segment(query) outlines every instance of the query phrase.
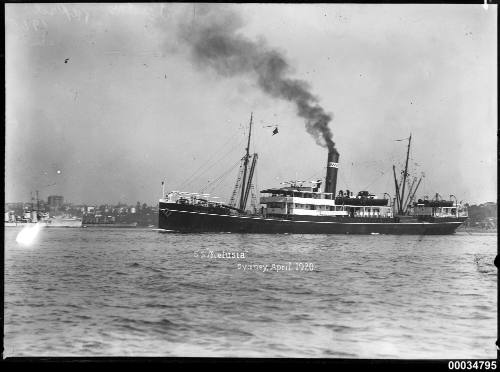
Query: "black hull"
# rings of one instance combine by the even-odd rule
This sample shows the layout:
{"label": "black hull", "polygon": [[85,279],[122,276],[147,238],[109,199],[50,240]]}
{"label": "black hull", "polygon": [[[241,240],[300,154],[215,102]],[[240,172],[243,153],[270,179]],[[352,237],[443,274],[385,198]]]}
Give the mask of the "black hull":
{"label": "black hull", "polygon": [[458,227],[462,224],[465,218],[453,218],[442,221],[419,221],[409,222],[397,221],[397,218],[376,219],[366,218],[325,218],[313,220],[308,216],[296,216],[296,220],[273,217],[251,216],[220,214],[216,211],[202,210],[195,208],[184,208],[176,204],[168,204],[160,203],[159,220],[158,225],[159,229],[175,232],[205,232],[238,233],[287,234],[383,234],[406,235],[440,235],[453,234]]}

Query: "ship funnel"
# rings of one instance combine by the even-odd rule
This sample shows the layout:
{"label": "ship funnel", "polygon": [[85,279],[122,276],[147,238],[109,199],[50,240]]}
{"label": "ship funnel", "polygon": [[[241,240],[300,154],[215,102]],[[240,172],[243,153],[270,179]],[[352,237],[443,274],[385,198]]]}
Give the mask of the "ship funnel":
{"label": "ship funnel", "polygon": [[338,168],[339,154],[335,151],[330,151],[328,154],[327,166],[326,177],[324,192],[327,193],[332,193],[332,199],[334,199],[336,195],[336,188]]}

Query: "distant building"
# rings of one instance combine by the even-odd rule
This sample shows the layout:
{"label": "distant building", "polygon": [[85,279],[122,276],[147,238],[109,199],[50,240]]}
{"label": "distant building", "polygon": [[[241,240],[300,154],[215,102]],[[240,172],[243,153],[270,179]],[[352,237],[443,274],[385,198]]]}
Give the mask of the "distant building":
{"label": "distant building", "polygon": [[55,214],[56,214],[61,210],[63,206],[64,200],[63,196],[57,196],[53,195],[48,197],[48,205],[49,211]]}
{"label": "distant building", "polygon": [[64,202],[64,200],[63,196],[49,196],[48,198],[48,202],[49,208],[61,208]]}

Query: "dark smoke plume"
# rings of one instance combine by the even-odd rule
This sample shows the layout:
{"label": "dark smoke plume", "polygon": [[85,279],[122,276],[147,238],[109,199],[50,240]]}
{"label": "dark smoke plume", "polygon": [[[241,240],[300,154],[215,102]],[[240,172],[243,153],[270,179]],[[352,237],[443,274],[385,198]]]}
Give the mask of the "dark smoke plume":
{"label": "dark smoke plume", "polygon": [[212,5],[197,5],[193,10],[193,16],[189,23],[181,24],[180,33],[181,39],[189,45],[194,62],[201,67],[210,67],[222,76],[229,77],[246,74],[255,76],[259,87],[266,93],[273,97],[288,100],[296,105],[298,115],[306,120],[306,130],[311,134],[319,145],[326,147],[331,151],[336,152],[335,145],[332,139],[332,134],[328,124],[333,119],[318,103],[318,99],[311,94],[309,85],[305,81],[289,78],[290,67],[285,57],[278,51],[268,47],[263,40],[253,41],[238,33],[243,24],[241,17],[229,8]]}

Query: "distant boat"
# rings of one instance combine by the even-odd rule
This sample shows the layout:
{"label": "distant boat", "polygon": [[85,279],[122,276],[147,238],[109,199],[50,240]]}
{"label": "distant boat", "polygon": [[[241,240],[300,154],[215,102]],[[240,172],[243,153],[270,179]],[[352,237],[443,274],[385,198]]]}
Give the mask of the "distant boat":
{"label": "distant boat", "polygon": [[82,220],[81,218],[73,217],[65,217],[57,216],[48,219],[44,221],[47,225],[47,227],[82,227]]}
{"label": "distant boat", "polygon": [[14,216],[13,211],[9,212],[5,212],[4,227],[20,227],[29,226],[37,224],[41,226],[47,226],[48,214],[40,212],[36,210],[25,210],[21,216]]}
{"label": "distant boat", "polygon": [[37,224],[44,227],[59,228],[59,227],[72,228],[77,228],[82,227],[82,220],[79,218],[62,218],[54,217],[56,218],[43,219],[35,221],[5,221],[4,226],[7,227],[19,227],[32,225]]}
{"label": "distant boat", "polygon": [[31,226],[37,224],[38,224],[43,227],[47,227],[47,223],[44,221],[30,222],[32,221],[17,221],[13,222],[8,221],[4,222],[4,224],[5,227],[20,227]]}
{"label": "distant boat", "polygon": [[134,223],[84,223],[82,226],[86,228],[89,227],[116,228],[133,228],[137,227],[138,223],[136,222],[132,222]]}
{"label": "distant boat", "polygon": [[43,227],[82,227],[82,219],[77,217],[65,215],[50,217],[49,213],[40,209],[38,195],[38,191],[36,191],[36,201],[37,207],[35,208],[32,202],[31,210],[24,210],[21,216],[16,216],[13,211],[9,211],[5,212],[4,227],[10,227],[27,226],[37,224]]}

